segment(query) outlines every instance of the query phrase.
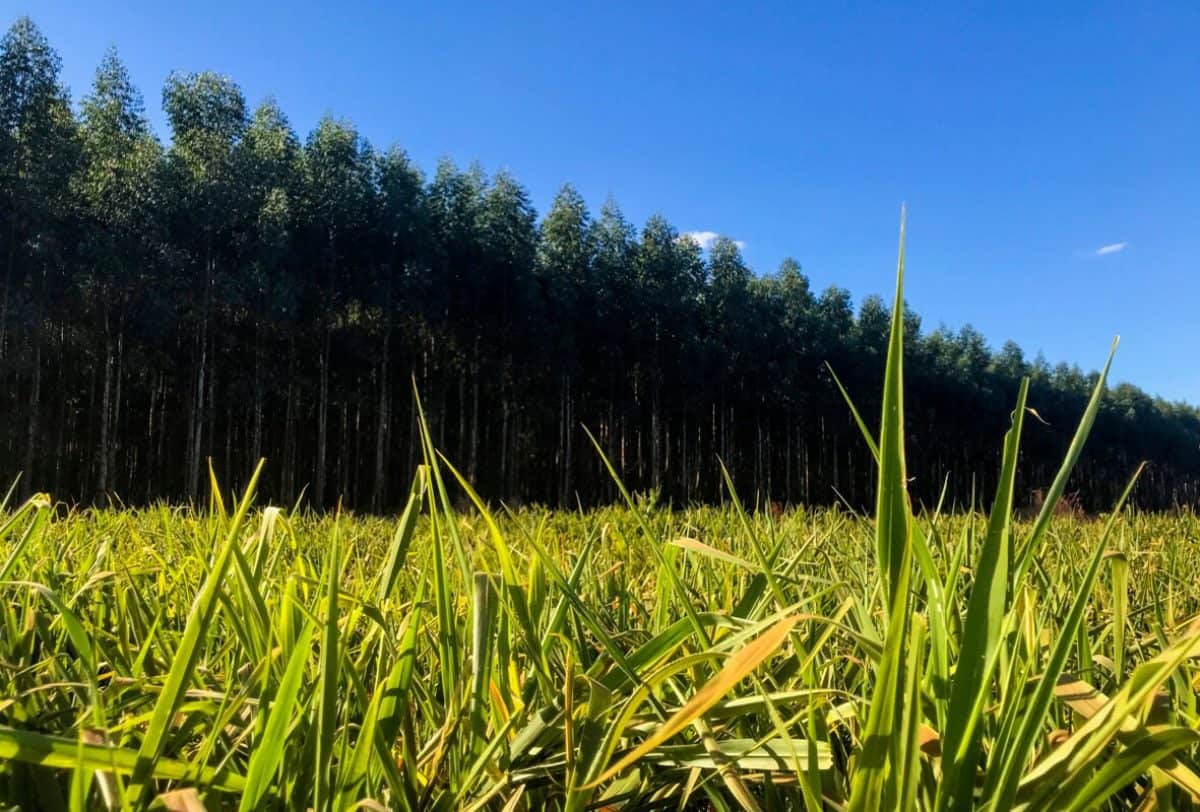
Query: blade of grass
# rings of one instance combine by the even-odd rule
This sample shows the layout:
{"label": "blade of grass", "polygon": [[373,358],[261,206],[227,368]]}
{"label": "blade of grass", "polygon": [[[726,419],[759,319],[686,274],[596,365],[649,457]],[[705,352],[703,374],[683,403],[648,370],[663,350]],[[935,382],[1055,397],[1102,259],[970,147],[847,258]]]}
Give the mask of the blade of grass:
{"label": "blade of grass", "polygon": [[201,588],[192,605],[182,637],[173,657],[171,668],[154,708],[148,727],[142,741],[125,796],[135,807],[142,803],[147,792],[146,782],[157,774],[156,763],[160,760],[170,724],[181,703],[199,657],[204,636],[207,632],[217,600],[232,554],[241,522],[248,510],[265,462],[260,460],[245,490],[237,510],[229,523],[226,537]]}
{"label": "blade of grass", "polygon": [[583,788],[594,788],[620,773],[693,722],[721,700],[735,686],[751,673],[782,644],[791,630],[799,620],[799,616],[791,616],[783,619],[731,656],[726,664],[712,679],[699,689],[692,698],[649,737]]}
{"label": "blade of grass", "polygon": [[885,371],[880,437],[875,526],[875,547],[887,621],[887,631],[883,655],[875,671],[875,683],[867,715],[863,741],[851,782],[850,812],[897,805],[903,781],[898,730],[905,677],[906,644],[909,634],[909,587],[912,553],[910,538],[911,509],[908,501],[904,441],[903,368],[904,341],[903,294],[905,239],[905,222],[902,210],[896,286]]}

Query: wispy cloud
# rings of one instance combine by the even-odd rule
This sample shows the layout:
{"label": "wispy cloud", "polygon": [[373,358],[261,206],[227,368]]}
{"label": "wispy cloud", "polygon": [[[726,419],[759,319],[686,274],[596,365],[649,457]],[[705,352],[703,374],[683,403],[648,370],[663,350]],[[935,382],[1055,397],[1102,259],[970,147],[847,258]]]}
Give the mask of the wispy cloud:
{"label": "wispy cloud", "polygon": [[1120,252],[1125,249],[1129,242],[1121,242],[1105,245],[1095,251],[1095,255],[1102,256]]}
{"label": "wispy cloud", "polygon": [[[716,239],[721,236],[719,233],[711,231],[693,231],[691,232],[686,232],[680,236],[691,238],[694,241],[705,251],[709,250]],[[733,242],[740,250],[744,250],[746,245],[744,241],[736,240]]]}
{"label": "wispy cloud", "polygon": [[690,238],[697,243],[703,250],[708,250],[719,235],[718,233],[711,231],[695,231],[691,232],[685,232],[682,236]]}

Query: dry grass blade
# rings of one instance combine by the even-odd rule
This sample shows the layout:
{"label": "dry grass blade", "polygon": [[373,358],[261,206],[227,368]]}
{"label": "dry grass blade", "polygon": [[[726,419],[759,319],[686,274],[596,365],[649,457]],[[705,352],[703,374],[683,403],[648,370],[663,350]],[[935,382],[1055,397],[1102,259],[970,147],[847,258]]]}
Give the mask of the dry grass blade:
{"label": "dry grass blade", "polygon": [[682,707],[645,740],[584,788],[594,788],[617,775],[686,727],[725,697],[732,689],[750,674],[781,645],[799,620],[799,616],[791,616],[779,621],[751,642],[731,656],[725,666]]}
{"label": "dry grass blade", "polygon": [[207,808],[201,799],[198,791],[194,788],[184,788],[160,794],[155,801],[162,804],[166,812],[207,812]]}
{"label": "dry grass blade", "polygon": [[[1063,674],[1055,688],[1053,695],[1085,720],[1091,719],[1105,707],[1111,700],[1106,694],[1075,675]],[[1200,803],[1200,775],[1189,766],[1171,755],[1154,766],[1187,793],[1194,803]],[[1145,731],[1144,727],[1134,716],[1127,716],[1122,720],[1117,737],[1118,741],[1129,743],[1140,733]]]}

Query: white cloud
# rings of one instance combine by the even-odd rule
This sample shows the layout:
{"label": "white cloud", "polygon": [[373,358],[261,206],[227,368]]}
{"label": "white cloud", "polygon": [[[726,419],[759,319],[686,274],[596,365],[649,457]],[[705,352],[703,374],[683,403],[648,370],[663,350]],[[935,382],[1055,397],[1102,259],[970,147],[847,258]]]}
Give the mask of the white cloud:
{"label": "white cloud", "polygon": [[[714,241],[721,235],[716,232],[710,231],[695,231],[691,232],[686,232],[680,236],[689,238],[696,242],[702,249],[706,251],[710,249]],[[739,250],[744,250],[746,245],[744,241],[736,240],[733,242]]]}
{"label": "white cloud", "polygon": [[697,243],[703,250],[708,250],[719,235],[715,232],[711,231],[695,231],[691,232],[685,232],[682,236],[688,237]]}
{"label": "white cloud", "polygon": [[1095,255],[1100,256],[1117,253],[1125,249],[1129,242],[1120,242],[1103,246],[1095,251]]}

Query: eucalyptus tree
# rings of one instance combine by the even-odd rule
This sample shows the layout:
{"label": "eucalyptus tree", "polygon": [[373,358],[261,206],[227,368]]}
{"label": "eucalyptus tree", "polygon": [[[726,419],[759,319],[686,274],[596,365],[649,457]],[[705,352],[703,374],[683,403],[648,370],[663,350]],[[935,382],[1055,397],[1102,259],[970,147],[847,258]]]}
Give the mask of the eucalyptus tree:
{"label": "eucalyptus tree", "polygon": [[[505,170],[494,176],[483,197],[481,213],[482,259],[474,284],[476,300],[472,322],[476,330],[471,343],[468,372],[470,389],[470,416],[465,464],[471,477],[478,477],[483,425],[498,425],[502,445],[522,426],[512,424],[515,402],[522,397],[530,399],[546,380],[546,365],[553,354],[547,347],[558,338],[545,329],[547,323],[543,295],[535,275],[535,258],[538,241],[537,217],[526,190]],[[490,410],[481,419],[480,392],[485,391],[482,372],[485,367],[494,370],[489,403],[498,402],[499,410]],[[507,456],[497,472],[499,481],[518,474]],[[552,426],[546,403],[537,416]]]}
{"label": "eucalyptus tree", "polygon": [[[845,411],[845,404],[831,385],[818,390],[820,399],[816,406],[816,416],[811,426],[809,443],[816,452],[812,461],[812,479],[819,484],[819,491],[814,492],[814,498],[823,501],[846,491],[850,482],[846,477],[846,455],[860,447],[851,433],[852,423]],[[853,328],[854,316],[849,290],[833,285],[826,288],[817,298],[814,309],[816,325],[815,355],[840,376],[851,377],[853,370],[852,356],[848,339]]]}
{"label": "eucalyptus tree", "polygon": [[595,329],[599,320],[597,287],[594,273],[596,236],[586,202],[575,188],[568,184],[561,187],[541,225],[537,249],[536,268],[547,309],[545,323],[553,332],[553,340],[548,343],[556,393],[557,426],[553,464],[557,478],[557,499],[568,504],[574,493],[575,448],[580,390],[587,391],[585,371],[594,368],[599,361],[597,350],[600,337]]}
{"label": "eucalyptus tree", "polygon": [[685,359],[691,360],[698,346],[692,339],[705,283],[705,269],[699,245],[692,239],[683,239],[664,217],[656,214],[649,218],[642,230],[636,256],[631,327],[636,337],[638,358],[634,371],[634,400],[640,410],[648,410],[637,440],[637,469],[653,489],[661,488],[667,452],[664,421],[669,397],[679,392],[675,387]]}
{"label": "eucalyptus tree", "polygon": [[718,237],[712,243],[709,256],[709,282],[706,294],[707,311],[704,320],[709,330],[709,349],[712,360],[708,365],[708,381],[714,396],[713,410],[716,416],[717,436],[713,438],[714,450],[727,465],[737,468],[739,451],[736,437],[742,394],[753,392],[747,386],[752,377],[750,364],[757,362],[752,357],[753,302],[750,284],[751,274],[734,242],[727,237]]}
{"label": "eucalyptus tree", "polygon": [[[373,158],[370,148],[349,122],[325,116],[309,136],[304,147],[305,222],[313,255],[307,266],[306,300],[314,323],[321,325],[316,354],[318,358],[315,453],[312,499],[317,507],[324,507],[328,471],[327,458],[329,445],[330,383],[334,332],[351,326],[355,315],[350,308],[360,290],[355,287],[364,280],[366,253],[363,249],[373,203],[372,170]],[[347,451],[342,444],[339,471],[344,477]],[[348,408],[344,399],[342,409]]]}
{"label": "eucalyptus tree", "polygon": [[[428,256],[429,227],[424,181],[421,173],[402,149],[393,146],[377,157],[374,168],[378,199],[374,228],[378,242],[378,254],[375,261],[371,300],[379,343],[376,380],[377,394],[374,465],[370,504],[374,510],[382,510],[388,498],[389,454],[392,448],[393,382],[393,333],[398,324],[407,340],[404,350],[412,362],[408,372],[416,376],[415,360],[431,338],[425,324],[431,284]],[[415,438],[416,410],[410,408],[410,439]],[[400,380],[402,397],[408,399],[407,382]]]}
{"label": "eucalyptus tree", "polygon": [[[11,429],[7,451],[10,459],[23,458],[23,469],[31,473],[36,459],[40,429],[47,320],[55,320],[55,310],[61,308],[68,253],[72,251],[70,180],[78,168],[79,149],[77,129],[66,90],[59,81],[60,59],[45,37],[28,17],[20,17],[0,41],[0,199],[4,203],[0,217],[0,262],[4,263],[0,294],[0,359]],[[17,335],[11,335],[13,318],[18,319]]]}
{"label": "eucalyptus tree", "polygon": [[170,75],[163,90],[163,105],[173,135],[166,165],[169,194],[165,196],[170,218],[170,236],[178,258],[176,285],[179,292],[180,317],[191,352],[186,382],[187,412],[184,491],[191,499],[199,498],[201,460],[214,449],[216,375],[214,330],[220,287],[235,268],[235,236],[240,219],[245,216],[243,177],[238,171],[238,147],[247,127],[246,104],[240,88],[230,78],[209,72]]}
{"label": "eucalyptus tree", "polygon": [[[299,212],[304,192],[301,175],[301,145],[286,116],[273,99],[266,100],[253,111],[236,156],[246,198],[246,219],[243,229],[244,246],[239,259],[239,272],[229,290],[229,310],[238,314],[240,345],[251,350],[234,354],[234,360],[251,365],[241,390],[242,401],[250,403],[247,464],[263,456],[267,433],[273,433],[283,450],[280,461],[284,493],[294,492],[294,473],[297,463],[298,402],[301,396],[295,380],[298,366],[296,333],[302,327],[299,318],[301,263],[295,249]],[[283,415],[282,425],[268,426],[265,422],[269,400],[281,403]]]}
{"label": "eucalyptus tree", "polygon": [[800,498],[807,501],[812,499],[812,483],[809,473],[810,448],[805,439],[805,428],[813,421],[815,390],[821,385],[823,377],[819,359],[814,353],[814,299],[809,281],[795,260],[787,257],[775,273],[757,280],[756,293],[760,303],[759,329],[761,350],[753,363],[760,365],[770,383],[769,397],[777,412],[772,424],[772,449],[779,462],[783,499]]}
{"label": "eucalyptus tree", "polygon": [[102,377],[95,469],[95,488],[101,495],[109,489],[121,437],[120,424],[127,330],[136,305],[147,305],[145,292],[152,279],[156,260],[155,219],[163,150],[149,128],[142,98],[114,49],[108,50],[98,68],[90,94],[83,98],[80,109],[83,164],[74,188],[82,219],[80,271],[76,279],[102,339],[103,353],[98,359]]}
{"label": "eucalyptus tree", "polygon": [[[595,308],[592,326],[595,365],[590,371],[595,401],[588,412],[593,416],[589,423],[609,457],[625,467],[632,435],[630,421],[633,410],[632,387],[627,386],[637,358],[636,335],[632,327],[636,318],[637,258],[638,248],[636,230],[623,214],[615,200],[610,197],[604,204],[592,228],[594,251],[592,274],[594,282]],[[613,499],[615,490],[597,460],[591,467],[598,490]]]}
{"label": "eucalyptus tree", "polygon": [[481,168],[474,166],[467,171],[460,171],[451,160],[443,159],[439,163],[427,191],[431,233],[432,295],[430,316],[441,338],[426,365],[425,390],[429,396],[434,429],[443,446],[454,450],[460,460],[467,456],[468,412],[467,374],[476,351],[476,320],[480,307],[491,305],[481,299],[479,280],[483,263],[483,201],[487,181]]}

